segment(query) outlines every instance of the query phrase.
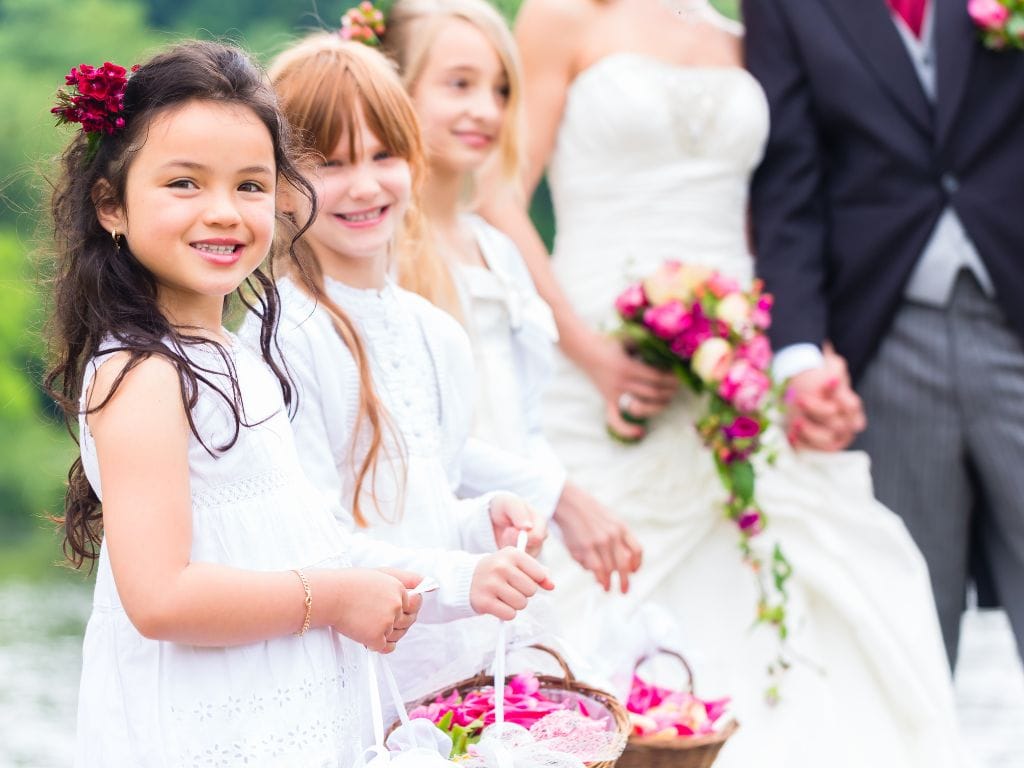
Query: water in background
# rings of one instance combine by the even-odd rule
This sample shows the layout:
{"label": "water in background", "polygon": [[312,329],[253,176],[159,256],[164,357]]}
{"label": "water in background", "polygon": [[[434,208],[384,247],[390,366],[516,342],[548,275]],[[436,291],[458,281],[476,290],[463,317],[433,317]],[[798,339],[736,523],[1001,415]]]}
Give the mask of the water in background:
{"label": "water in background", "polygon": [[[42,583],[0,583],[0,768],[67,768],[73,761],[75,718],[81,658],[81,639],[90,606],[92,588],[83,583],[46,582]],[[978,759],[978,768],[1021,768],[1024,764],[1024,675],[1004,613],[971,611],[965,618],[957,676],[957,699],[965,735]]]}
{"label": "water in background", "polygon": [[17,583],[0,583],[0,768],[67,768],[72,763],[82,638],[91,603],[91,584],[63,582]]}

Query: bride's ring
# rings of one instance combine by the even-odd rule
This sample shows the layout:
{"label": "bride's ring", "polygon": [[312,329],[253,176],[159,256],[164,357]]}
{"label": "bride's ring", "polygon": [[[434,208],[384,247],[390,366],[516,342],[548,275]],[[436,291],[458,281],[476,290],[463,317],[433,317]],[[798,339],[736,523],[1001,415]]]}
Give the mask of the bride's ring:
{"label": "bride's ring", "polygon": [[635,396],[628,392],[623,392],[617,400],[617,404],[619,415],[625,422],[636,425],[645,426],[647,422],[646,418],[640,417],[633,414],[631,410],[637,399]]}
{"label": "bride's ring", "polygon": [[617,406],[620,413],[623,417],[631,415],[631,407],[635,400],[634,396],[628,392],[623,392],[619,397],[617,401]]}

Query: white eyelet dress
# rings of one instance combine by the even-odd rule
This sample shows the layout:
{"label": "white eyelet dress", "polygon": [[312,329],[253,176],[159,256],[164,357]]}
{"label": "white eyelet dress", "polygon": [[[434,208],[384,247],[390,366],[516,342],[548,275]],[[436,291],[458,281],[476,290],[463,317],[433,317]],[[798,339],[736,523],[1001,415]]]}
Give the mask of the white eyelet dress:
{"label": "white eyelet dress", "polygon": [[[93,609],[85,634],[79,707],[76,767],[101,768],[248,766],[291,768],[341,768],[355,763],[361,736],[360,710],[364,696],[363,650],[331,629],[313,629],[303,637],[287,636],[241,646],[210,648],[146,639],[138,633],[120,603],[105,540],[98,563]],[[262,571],[348,565],[348,538],[302,473],[278,382],[262,360],[235,341],[230,350],[245,408],[245,423],[231,449],[211,455],[192,434],[189,445],[193,537],[191,559]],[[208,447],[223,446],[233,431],[230,411],[222,400],[203,384],[192,416]],[[188,348],[189,359],[209,370],[219,387],[228,384],[226,363],[210,345]],[[102,499],[95,445],[84,418],[80,417],[82,462],[91,485]],[[102,352],[89,364],[83,390],[83,402],[96,369],[107,359]],[[296,601],[303,593],[296,575]]]}

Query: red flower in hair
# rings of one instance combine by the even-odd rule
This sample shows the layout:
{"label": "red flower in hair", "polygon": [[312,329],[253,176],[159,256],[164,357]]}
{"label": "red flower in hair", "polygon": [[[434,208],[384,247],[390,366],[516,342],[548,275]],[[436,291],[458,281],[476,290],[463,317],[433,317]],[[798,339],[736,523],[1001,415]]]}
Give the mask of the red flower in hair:
{"label": "red flower in hair", "polygon": [[50,110],[56,115],[58,124],[79,123],[86,134],[111,135],[123,129],[125,123],[122,114],[124,93],[128,78],[128,71],[124,68],[106,61],[100,68],[84,64],[71,69],[65,80],[72,92],[61,88],[57,95],[57,105]]}

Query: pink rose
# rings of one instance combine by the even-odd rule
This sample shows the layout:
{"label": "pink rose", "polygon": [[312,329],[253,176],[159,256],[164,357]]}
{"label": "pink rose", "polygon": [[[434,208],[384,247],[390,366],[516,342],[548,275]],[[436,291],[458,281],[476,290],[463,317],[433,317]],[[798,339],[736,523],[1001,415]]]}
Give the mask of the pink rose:
{"label": "pink rose", "polygon": [[751,321],[755,327],[760,330],[765,330],[769,328],[771,324],[771,311],[774,301],[772,294],[764,294],[759,296],[757,301],[751,312]]}
{"label": "pink rose", "polygon": [[670,344],[671,351],[683,359],[691,359],[699,346],[707,339],[713,336],[713,330],[710,322],[705,315],[701,306],[697,303],[685,319],[679,334]]}
{"label": "pink rose", "polygon": [[716,272],[707,280],[707,288],[710,293],[717,298],[721,298],[731,293],[736,293],[740,292],[740,286],[738,282],[732,278],[725,276],[720,273]]}
{"label": "pink rose", "polygon": [[666,340],[671,340],[678,336],[685,327],[688,314],[682,302],[675,299],[664,304],[647,309],[644,313],[643,318],[644,323],[659,337]]}
{"label": "pink rose", "polygon": [[746,413],[754,412],[759,408],[771,386],[770,379],[747,360],[740,359],[734,362],[721,382],[718,392],[720,396],[740,411]]}
{"label": "pink rose", "polygon": [[724,433],[729,440],[746,439],[753,438],[760,434],[761,426],[758,421],[747,416],[739,416],[729,425],[724,427]]}
{"label": "pink rose", "polygon": [[986,29],[998,31],[1005,25],[1010,15],[1009,9],[997,0],[969,0],[967,9],[969,14],[976,24]]}
{"label": "pink rose", "polygon": [[770,364],[772,356],[772,351],[770,343],[766,337],[762,335],[756,335],[737,350],[737,356],[742,359],[748,360],[752,365],[761,370],[767,370]]}
{"label": "pink rose", "polygon": [[749,508],[740,514],[736,522],[741,531],[750,537],[756,536],[764,530],[765,524],[763,513],[759,510],[755,508]]}
{"label": "pink rose", "polygon": [[617,298],[615,302],[616,308],[622,317],[626,319],[633,319],[639,310],[647,306],[647,298],[642,284],[636,283],[625,289]]}

